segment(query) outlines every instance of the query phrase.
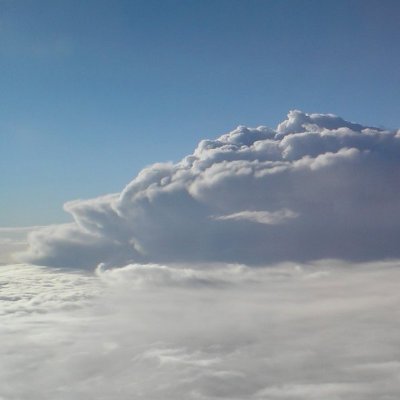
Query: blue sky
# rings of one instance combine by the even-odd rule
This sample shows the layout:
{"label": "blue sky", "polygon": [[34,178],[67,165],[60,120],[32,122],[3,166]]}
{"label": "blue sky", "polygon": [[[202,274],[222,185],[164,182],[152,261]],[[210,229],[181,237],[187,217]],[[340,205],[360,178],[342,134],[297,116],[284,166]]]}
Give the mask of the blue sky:
{"label": "blue sky", "polygon": [[0,83],[1,87],[0,128],[0,226],[39,225],[67,221],[70,217],[61,210],[65,201],[119,191],[144,166],[156,161],[177,160],[192,151],[199,139],[216,137],[240,124],[252,126],[267,125],[273,126],[283,119],[289,109],[297,108],[307,112],[333,113],[360,123],[395,128],[400,126],[399,88],[400,84],[400,28],[398,22],[400,3],[396,1],[240,1],[233,0],[162,1],[0,1]]}

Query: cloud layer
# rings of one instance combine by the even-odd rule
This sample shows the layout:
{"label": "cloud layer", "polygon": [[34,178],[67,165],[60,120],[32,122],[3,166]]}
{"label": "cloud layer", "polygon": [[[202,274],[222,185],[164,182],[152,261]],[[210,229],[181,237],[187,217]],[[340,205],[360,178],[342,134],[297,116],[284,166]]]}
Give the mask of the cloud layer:
{"label": "cloud layer", "polygon": [[312,264],[287,264],[266,268],[254,268],[237,265],[182,266],[142,265],[135,264],[116,269],[97,269],[97,276],[62,272],[56,270],[23,265],[1,267],[0,283],[2,287],[0,335],[0,398],[6,400],[26,399],[39,400],[127,399],[228,400],[355,400],[398,399],[400,392],[400,342],[399,327],[400,293],[398,289],[400,270],[398,261],[358,265],[325,261]]}
{"label": "cloud layer", "polygon": [[349,260],[370,260],[400,256],[399,239],[400,231],[400,134],[348,122],[334,115],[306,114],[299,111],[291,111],[286,119],[275,130],[266,127],[248,128],[241,126],[215,140],[202,140],[193,153],[177,163],[158,163],[145,168],[118,194],[87,200],[79,200],[66,203],[65,209],[74,219],[74,223],[46,228],[30,234],[28,251],[19,257],[23,260],[44,265],[91,268],[100,263],[123,265],[131,263],[240,262],[253,265],[288,261],[304,261],[328,258],[339,258]]}

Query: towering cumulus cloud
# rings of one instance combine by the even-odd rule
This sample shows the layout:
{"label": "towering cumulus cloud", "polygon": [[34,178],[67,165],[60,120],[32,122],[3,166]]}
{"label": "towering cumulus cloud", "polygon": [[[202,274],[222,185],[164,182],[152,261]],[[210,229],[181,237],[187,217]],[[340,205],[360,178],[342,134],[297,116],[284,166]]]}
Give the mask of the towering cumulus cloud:
{"label": "towering cumulus cloud", "polygon": [[221,262],[237,262],[255,265],[295,260],[304,261],[326,258],[339,258],[349,260],[370,260],[400,256],[398,241],[400,229],[400,132],[387,131],[348,122],[334,115],[306,114],[299,111],[290,111],[286,120],[279,124],[275,130],[262,126],[255,128],[240,127],[216,139],[201,141],[193,153],[177,163],[158,163],[145,168],[120,193],[89,200],[79,200],[66,203],[65,209],[74,219],[73,223],[45,228],[30,234],[29,249],[19,257],[25,261],[45,265],[90,268],[100,263],[122,265],[132,262],[146,263]]}

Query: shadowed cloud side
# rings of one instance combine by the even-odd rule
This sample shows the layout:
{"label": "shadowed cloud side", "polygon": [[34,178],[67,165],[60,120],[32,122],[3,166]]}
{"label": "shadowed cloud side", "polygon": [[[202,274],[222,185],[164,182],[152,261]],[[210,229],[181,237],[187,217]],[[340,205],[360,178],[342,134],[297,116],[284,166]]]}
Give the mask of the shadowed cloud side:
{"label": "shadowed cloud side", "polygon": [[74,223],[41,229],[29,235],[29,249],[19,256],[21,260],[44,265],[90,268],[98,264],[124,265],[130,262],[152,263],[175,262],[237,262],[255,265],[289,261],[305,261],[324,258],[339,258],[349,260],[370,260],[400,256],[400,250],[396,239],[400,233],[400,133],[352,123],[330,114],[306,114],[295,110],[275,129],[265,127],[249,128],[241,126],[215,140],[202,140],[193,153],[177,163],[158,163],[145,168],[120,193],[89,200],[77,200],[66,204],[64,209],[74,217]]}

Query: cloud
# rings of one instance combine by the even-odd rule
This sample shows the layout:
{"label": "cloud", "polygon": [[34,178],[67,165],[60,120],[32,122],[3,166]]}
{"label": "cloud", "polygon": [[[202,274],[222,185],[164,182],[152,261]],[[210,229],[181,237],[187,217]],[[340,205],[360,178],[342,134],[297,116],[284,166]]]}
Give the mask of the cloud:
{"label": "cloud", "polygon": [[244,211],[232,214],[219,216],[213,219],[220,220],[225,220],[248,221],[262,224],[273,225],[280,224],[285,222],[286,220],[297,217],[297,214],[290,210],[284,209],[275,212],[259,211]]}
{"label": "cloud", "polygon": [[0,399],[60,400],[103,399],[141,399],[214,400],[218,399],[255,400],[327,399],[357,400],[394,399],[399,396],[400,364],[398,314],[400,299],[398,284],[400,277],[399,261],[354,264],[326,260],[308,264],[286,263],[265,268],[224,264],[202,265],[146,265],[134,264],[112,269],[98,268],[95,275],[27,265],[0,267],[0,284],[2,288],[0,332]]}
{"label": "cloud", "polygon": [[28,246],[27,235],[31,232],[44,227],[41,226],[33,226],[29,227],[0,227],[0,265],[4,264],[9,264],[15,261],[13,254],[19,251],[23,251]]}
{"label": "cloud", "polygon": [[48,269],[43,267],[28,265],[5,265],[0,267],[0,317],[27,315],[39,313],[47,313],[59,310],[66,310],[78,307],[81,308],[86,302],[89,299],[99,292],[99,284],[93,276],[74,273],[62,273],[56,269]]}
{"label": "cloud", "polygon": [[236,262],[255,265],[288,261],[306,261],[329,258],[357,261],[400,257],[400,249],[397,239],[400,234],[400,134],[349,122],[330,114],[306,114],[295,110],[275,129],[265,127],[249,128],[241,126],[217,139],[201,141],[193,153],[177,163],[158,163],[145,168],[120,193],[89,200],[78,200],[67,203],[64,208],[74,219],[74,223],[42,229],[29,235],[29,248],[19,259],[38,264],[67,267],[92,268],[101,262],[110,265],[125,265],[129,263],[179,263]]}

